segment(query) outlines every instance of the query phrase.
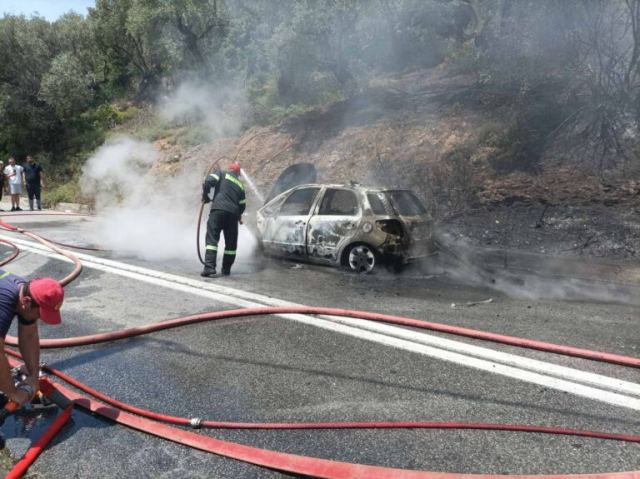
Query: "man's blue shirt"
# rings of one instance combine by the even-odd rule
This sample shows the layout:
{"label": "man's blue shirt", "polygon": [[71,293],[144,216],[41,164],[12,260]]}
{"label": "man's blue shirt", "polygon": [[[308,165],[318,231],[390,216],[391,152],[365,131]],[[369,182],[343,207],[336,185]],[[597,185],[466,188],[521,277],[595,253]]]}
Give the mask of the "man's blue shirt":
{"label": "man's blue shirt", "polygon": [[24,165],[25,181],[30,185],[40,185],[40,173],[42,172],[42,168],[39,164],[35,163],[31,164],[27,163]]}
{"label": "man's blue shirt", "polygon": [[28,282],[27,280],[21,277],[0,269],[0,337],[4,338],[8,332],[14,317],[16,316],[16,307],[19,297],[20,287]]}

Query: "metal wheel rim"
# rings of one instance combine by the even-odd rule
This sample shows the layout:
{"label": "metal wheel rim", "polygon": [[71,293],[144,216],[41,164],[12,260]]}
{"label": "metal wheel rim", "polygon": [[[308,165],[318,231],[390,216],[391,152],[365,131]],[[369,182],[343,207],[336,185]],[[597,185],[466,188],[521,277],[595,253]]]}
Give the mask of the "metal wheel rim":
{"label": "metal wheel rim", "polygon": [[368,273],[372,271],[375,265],[375,256],[372,250],[368,247],[364,245],[360,245],[351,249],[348,260],[351,269],[359,273]]}

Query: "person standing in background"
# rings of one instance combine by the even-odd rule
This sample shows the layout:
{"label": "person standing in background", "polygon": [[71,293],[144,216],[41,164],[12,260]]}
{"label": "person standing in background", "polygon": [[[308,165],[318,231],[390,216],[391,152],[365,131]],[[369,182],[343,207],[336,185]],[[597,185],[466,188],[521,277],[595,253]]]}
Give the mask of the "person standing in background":
{"label": "person standing in background", "polygon": [[24,168],[24,180],[28,195],[30,211],[34,211],[34,200],[35,198],[37,210],[41,210],[41,190],[44,186],[44,180],[42,167],[34,161],[32,157],[28,155],[26,158],[27,163]]}
{"label": "person standing in background", "polygon": [[11,211],[23,211],[20,207],[20,197],[22,192],[23,172],[23,167],[16,164],[15,158],[11,157],[9,159],[9,165],[4,168],[4,175],[7,179],[9,190],[11,197],[11,204],[12,206]]}

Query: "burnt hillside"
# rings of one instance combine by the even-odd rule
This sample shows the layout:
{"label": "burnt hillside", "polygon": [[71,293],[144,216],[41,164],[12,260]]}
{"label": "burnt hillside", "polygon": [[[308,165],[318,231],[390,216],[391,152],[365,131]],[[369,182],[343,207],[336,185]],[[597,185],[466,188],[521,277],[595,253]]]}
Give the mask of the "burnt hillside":
{"label": "burnt hillside", "polygon": [[[366,184],[411,188],[423,198],[443,229],[477,244],[496,247],[521,248],[546,253],[616,257],[631,257],[640,254],[640,177],[631,170],[610,171],[605,174],[585,167],[572,153],[571,145],[563,145],[561,140],[546,149],[536,168],[506,170],[499,165],[506,154],[505,136],[513,126],[509,105],[487,103],[480,106],[468,98],[478,98],[477,87],[471,76],[453,73],[442,67],[379,79],[361,94],[321,109],[315,109],[270,126],[252,128],[239,137],[229,137],[186,149],[165,138],[155,142],[162,155],[154,170],[159,173],[175,172],[187,167],[205,171],[211,164],[237,157],[263,194],[269,191],[280,173],[291,164],[304,162],[316,165],[320,181],[344,183],[354,181]],[[249,203],[260,204],[254,196]]]}

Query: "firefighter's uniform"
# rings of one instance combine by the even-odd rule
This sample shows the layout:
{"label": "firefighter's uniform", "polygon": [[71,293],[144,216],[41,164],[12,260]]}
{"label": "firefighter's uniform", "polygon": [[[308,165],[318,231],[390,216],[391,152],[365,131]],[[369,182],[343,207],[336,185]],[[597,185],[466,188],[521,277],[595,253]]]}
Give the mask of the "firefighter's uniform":
{"label": "firefighter's uniform", "polygon": [[[207,224],[205,262],[204,271],[200,274],[205,277],[215,275],[219,240],[221,231],[223,233],[225,246],[223,255],[222,270],[222,275],[229,275],[231,267],[235,261],[238,235],[238,225],[246,206],[246,200],[244,184],[238,177],[240,173],[240,168],[238,164],[232,164],[227,172],[219,171],[209,174],[203,184],[203,201],[207,203],[212,201],[211,209]],[[210,194],[212,187],[214,192],[213,200],[210,200]]]}

